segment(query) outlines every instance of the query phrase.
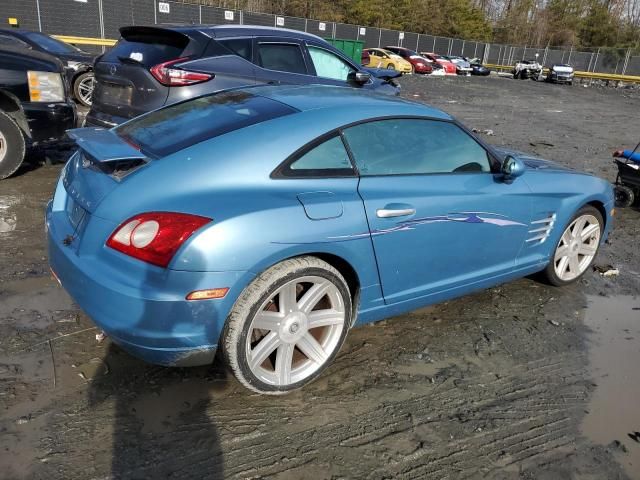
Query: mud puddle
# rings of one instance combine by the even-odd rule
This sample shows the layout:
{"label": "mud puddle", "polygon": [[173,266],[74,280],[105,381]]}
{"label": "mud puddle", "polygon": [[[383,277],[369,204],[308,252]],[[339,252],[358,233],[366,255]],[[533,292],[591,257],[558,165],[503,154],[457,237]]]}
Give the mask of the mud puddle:
{"label": "mud puddle", "polygon": [[598,296],[588,298],[589,306],[585,316],[585,324],[593,330],[590,358],[593,377],[597,386],[588,407],[588,412],[582,424],[582,432],[595,443],[607,446],[614,452],[631,478],[640,478],[640,417],[640,383],[638,379],[638,365],[640,365],[640,297],[620,296],[607,298]]}

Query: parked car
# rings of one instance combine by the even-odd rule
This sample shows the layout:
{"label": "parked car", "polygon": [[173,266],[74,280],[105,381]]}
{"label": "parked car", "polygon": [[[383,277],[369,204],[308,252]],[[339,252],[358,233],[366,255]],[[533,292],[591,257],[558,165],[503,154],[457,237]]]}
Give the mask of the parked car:
{"label": "parked car", "polygon": [[456,65],[452,62],[441,56],[433,53],[427,52],[421,52],[420,55],[428,59],[441,65],[444,69],[446,74],[453,75],[457,75],[457,70]]}
{"label": "parked car", "polygon": [[395,70],[404,73],[412,73],[413,69],[412,64],[397,54],[380,48],[371,48],[366,49],[370,56],[370,61],[367,66],[374,68]]}
{"label": "parked car", "polygon": [[363,49],[361,55],[361,65],[365,66],[365,65],[369,64],[370,60],[370,56],[366,49]]}
{"label": "parked car", "polygon": [[432,71],[430,75],[435,76],[442,76],[446,75],[445,67],[441,64],[439,63],[425,58],[430,64],[432,68]]}
{"label": "parked car", "polygon": [[430,62],[423,57],[419,55],[414,51],[403,47],[395,46],[385,46],[384,50],[394,53],[400,56],[411,64],[413,73],[428,74],[432,73],[433,69]]}
{"label": "parked car", "polygon": [[13,28],[11,29],[0,29],[0,46],[23,47],[51,55],[59,59],[65,67],[65,75],[70,89],[75,99],[83,105],[90,106],[94,84],[93,63],[96,56],[83,51],[71,45],[43,33],[34,31]]}
{"label": "parked car", "polygon": [[472,68],[470,63],[462,57],[456,56],[442,56],[446,59],[453,63],[456,67],[456,74],[461,75],[470,76],[472,72]]}
{"label": "parked car", "polygon": [[486,76],[490,75],[490,69],[482,64],[482,61],[478,58],[465,58],[469,62],[472,69],[471,74],[473,75]]}
{"label": "parked car", "polygon": [[553,64],[549,69],[547,73],[546,80],[552,83],[566,83],[571,85],[574,77],[574,70],[572,66],[568,64]]}
{"label": "parked car", "polygon": [[80,148],[64,168],[46,213],[49,260],[53,272],[75,301],[116,344],[147,361],[167,365],[209,364],[218,347],[239,381],[256,392],[275,394],[297,389],[317,377],[336,355],[352,325],[368,323],[540,271],[555,285],[572,284],[587,271],[612,227],[613,186],[605,180],[526,155],[496,149],[482,142],[447,114],[423,104],[355,89],[323,86],[260,86],[207,95],[173,104],[111,129],[87,128],[71,131]]}
{"label": "parked car", "polygon": [[60,61],[49,55],[32,50],[0,46],[0,179],[4,179],[16,172],[23,162],[28,148],[50,140],[55,140],[64,136],[66,130],[75,127],[75,105],[67,99],[66,86],[62,76],[64,67]]}
{"label": "parked car", "polygon": [[395,95],[399,94],[399,88],[393,81],[396,73],[365,69],[320,37],[298,31],[266,27],[231,25],[206,26],[208,25],[155,27],[135,26],[120,28],[121,38],[115,46],[96,60],[95,67],[97,83],[92,107],[86,118],[86,125],[111,127],[146,112],[185,99],[230,88],[258,84],[304,84],[317,83],[374,90]]}
{"label": "parked car", "polygon": [[542,73],[542,66],[535,60],[521,60],[515,64],[512,73],[514,79],[529,79],[529,78],[537,80]]}

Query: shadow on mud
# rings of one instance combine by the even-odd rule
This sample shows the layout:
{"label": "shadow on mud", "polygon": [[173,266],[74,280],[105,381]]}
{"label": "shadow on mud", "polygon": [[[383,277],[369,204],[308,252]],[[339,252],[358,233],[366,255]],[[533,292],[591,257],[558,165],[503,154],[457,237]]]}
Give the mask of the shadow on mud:
{"label": "shadow on mud", "polygon": [[213,366],[183,369],[158,367],[146,364],[132,357],[111,343],[98,373],[90,384],[88,395],[90,408],[94,408],[105,402],[113,403],[112,425],[96,426],[96,432],[106,440],[111,429],[112,447],[111,479],[178,478],[223,478],[223,459],[216,426],[207,414],[207,410],[216,393],[224,389],[227,383],[224,369]]}

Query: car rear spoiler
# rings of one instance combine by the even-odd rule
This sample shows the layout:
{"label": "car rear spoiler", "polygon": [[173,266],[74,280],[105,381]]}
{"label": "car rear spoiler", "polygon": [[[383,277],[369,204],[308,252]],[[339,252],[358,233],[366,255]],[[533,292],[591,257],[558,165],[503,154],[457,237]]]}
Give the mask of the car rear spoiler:
{"label": "car rear spoiler", "polygon": [[66,131],[70,138],[73,139],[82,150],[90,155],[95,162],[100,163],[111,162],[123,160],[146,160],[147,158],[140,150],[117,135],[114,131],[101,128],[87,127]]}

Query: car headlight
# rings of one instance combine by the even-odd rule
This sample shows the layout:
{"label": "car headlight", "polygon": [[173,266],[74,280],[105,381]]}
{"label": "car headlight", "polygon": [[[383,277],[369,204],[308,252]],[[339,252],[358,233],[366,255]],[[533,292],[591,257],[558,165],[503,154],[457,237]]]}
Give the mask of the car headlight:
{"label": "car headlight", "polygon": [[33,102],[61,102],[65,99],[63,83],[60,74],[52,72],[27,71],[29,87],[30,99]]}
{"label": "car headlight", "polygon": [[76,71],[82,66],[82,63],[81,62],[73,61],[69,60],[68,62],[67,60],[67,66],[68,68],[73,70]]}

